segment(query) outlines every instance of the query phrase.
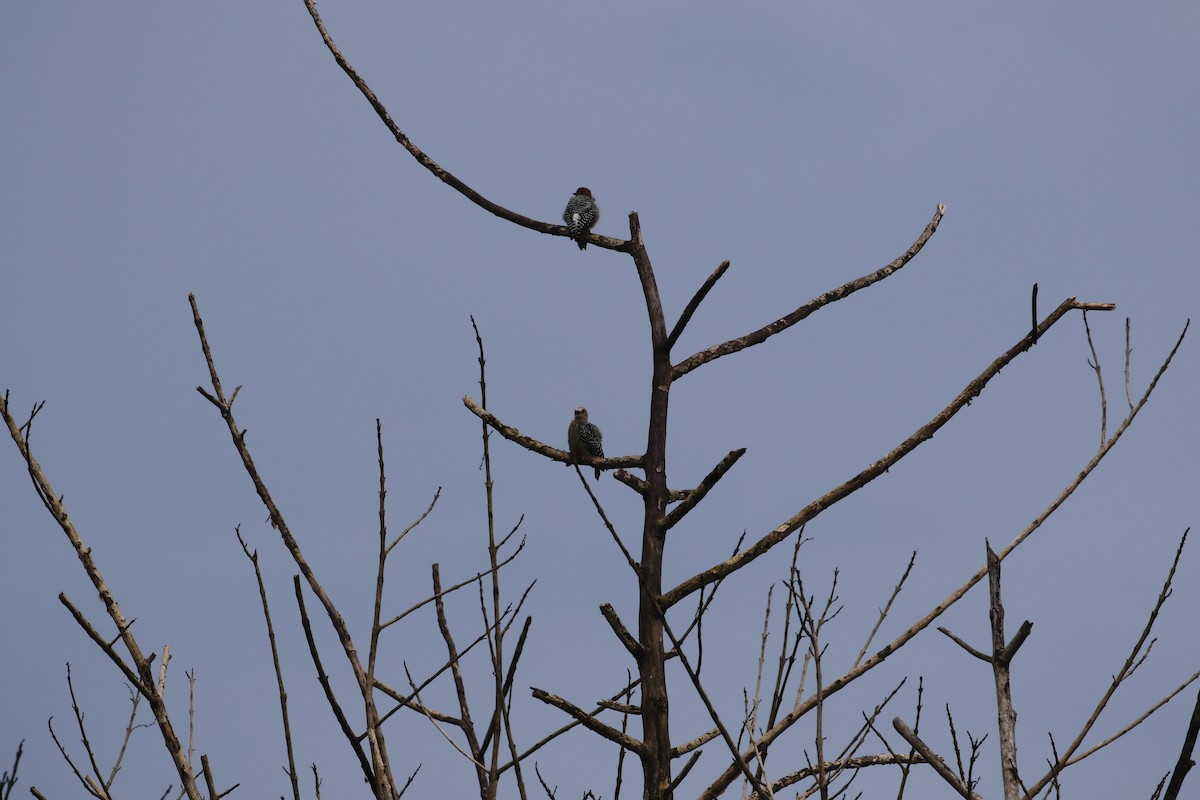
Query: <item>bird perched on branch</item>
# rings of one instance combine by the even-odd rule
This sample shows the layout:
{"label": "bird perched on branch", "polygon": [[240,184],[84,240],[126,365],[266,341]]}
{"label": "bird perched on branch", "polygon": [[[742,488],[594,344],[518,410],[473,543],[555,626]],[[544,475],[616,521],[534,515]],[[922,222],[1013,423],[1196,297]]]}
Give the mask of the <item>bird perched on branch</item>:
{"label": "bird perched on branch", "polygon": [[[587,408],[577,407],[574,413],[574,417],[568,428],[568,438],[569,450],[575,463],[582,465],[592,463],[594,459],[604,458],[601,432],[597,426],[589,422]],[[601,472],[600,466],[595,466],[595,479],[599,480]]]}
{"label": "bird perched on branch", "polygon": [[587,238],[600,216],[600,211],[589,188],[579,187],[567,204],[562,217],[567,226],[571,237],[575,240],[581,250],[585,250],[587,245]]}

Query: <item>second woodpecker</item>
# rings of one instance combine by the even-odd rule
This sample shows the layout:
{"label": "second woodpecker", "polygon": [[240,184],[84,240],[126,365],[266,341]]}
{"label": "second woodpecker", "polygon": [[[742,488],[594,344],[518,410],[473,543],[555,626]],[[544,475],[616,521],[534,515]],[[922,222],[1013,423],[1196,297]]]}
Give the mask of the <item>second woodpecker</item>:
{"label": "second woodpecker", "polygon": [[600,211],[588,187],[579,187],[567,203],[563,216],[563,220],[566,224],[571,237],[575,240],[581,250],[585,250],[587,246],[587,238],[600,216]]}
{"label": "second woodpecker", "polygon": [[[568,428],[568,442],[570,454],[575,463],[580,465],[592,463],[594,459],[604,458],[602,443],[602,434],[598,427],[588,421],[588,413],[585,407],[577,407],[574,413],[574,417]],[[600,466],[595,466],[595,479],[599,480],[601,473]]]}

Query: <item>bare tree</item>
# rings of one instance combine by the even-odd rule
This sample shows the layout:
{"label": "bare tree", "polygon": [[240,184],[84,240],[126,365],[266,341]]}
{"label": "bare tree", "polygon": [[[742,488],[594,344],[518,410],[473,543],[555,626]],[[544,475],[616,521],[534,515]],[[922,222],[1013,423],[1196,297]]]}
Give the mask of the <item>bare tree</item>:
{"label": "bare tree", "polygon": [[[378,475],[378,542],[372,617],[366,643],[357,640],[294,536],[252,456],[233,408],[241,386],[226,394],[196,298],[188,297],[209,380],[197,390],[216,411],[281,543],[297,570],[293,594],[324,698],[374,798],[398,800],[415,780],[421,765],[400,765],[387,743],[398,725],[428,726],[452,745],[475,776],[481,800],[495,800],[508,780],[522,800],[529,797],[528,761],[549,742],[579,727],[619,748],[613,795],[622,789],[627,753],[639,761],[643,798],[671,799],[686,776],[695,774],[702,747],[712,751],[700,798],[724,796],[739,782],[741,795],[769,798],[784,790],[825,799],[848,795],[862,769],[894,768],[901,797],[913,770],[932,770],[958,795],[975,799],[985,737],[969,736],[965,763],[951,710],[947,709],[953,765],[920,735],[924,683],[918,688],[913,726],[897,715],[892,723],[905,745],[886,735],[877,721],[906,685],[907,675],[892,675],[889,690],[871,709],[858,709],[852,735],[838,744],[829,736],[833,697],[863,676],[880,669],[987,576],[991,646],[980,650],[946,628],[939,628],[969,655],[992,666],[1000,774],[1006,800],[1058,790],[1062,772],[1114,742],[1200,678],[1189,675],[1142,714],[1092,746],[1084,746],[1114,694],[1150,654],[1152,627],[1168,598],[1187,535],[1182,536],[1167,577],[1142,632],[1107,690],[1061,752],[1051,734],[1046,772],[1035,779],[1019,763],[1011,675],[1018,651],[1033,629],[1028,620],[1006,639],[1000,577],[1002,561],[1039,529],[1106,457],[1148,401],[1186,335],[1186,326],[1136,403],[1131,389],[1128,320],[1124,376],[1127,412],[1109,433],[1107,393],[1087,314],[1114,310],[1116,305],[1067,297],[1042,318],[1034,286],[1031,321],[933,416],[876,459],[767,529],[737,542],[730,556],[667,586],[670,533],[736,465],[746,450],[731,450],[694,487],[670,487],[667,430],[673,387],[694,371],[784,333],[817,312],[887,279],[912,263],[939,228],[946,210],[940,205],[909,247],[892,261],[813,298],[754,330],[687,355],[674,352],[682,333],[731,263],[723,261],[696,290],[678,318],[668,322],[637,212],[628,214],[628,240],[588,234],[586,242],[628,256],[633,262],[647,316],[651,362],[645,447],[641,452],[597,458],[591,466],[611,472],[642,501],[641,531],[619,532],[570,452],[522,432],[489,408],[483,338],[477,326],[480,399],[462,398],[480,424],[486,507],[486,562],[477,572],[445,585],[438,564],[432,564],[429,595],[409,609],[388,618],[383,600],[389,560],[404,537],[434,511],[439,495],[398,534],[389,532],[383,426],[376,420]],[[1099,449],[1036,519],[997,552],[988,544],[983,565],[881,647],[873,643],[917,560],[914,552],[848,669],[838,670],[828,653],[841,604],[836,570],[823,590],[812,589],[822,578],[806,575],[800,558],[805,526],[876,479],[926,442],[987,388],[995,377],[1073,312],[1080,311],[1100,392],[1101,424]],[[611,604],[599,609],[631,661],[626,675],[614,675],[610,697],[586,704],[544,688],[532,688],[532,698],[563,713],[563,724],[530,743],[520,743],[514,729],[515,677],[532,625],[525,607],[533,584],[510,596],[500,578],[522,550],[519,519],[505,534],[494,516],[491,433],[538,457],[574,466],[581,486],[636,582],[637,622],[623,620]],[[96,646],[109,657],[129,683],[133,708],[120,750],[129,742],[139,701],[146,701],[187,798],[222,797],[237,787],[219,789],[206,755],[197,770],[191,743],[184,749],[164,698],[169,650],[147,656],[28,442],[40,404],[20,423],[5,392],[0,412],[45,507],[68,538],[112,621],[105,635],[63,594],[60,599]],[[791,565],[767,593],[756,685],[743,693],[741,718],[722,716],[713,695],[730,692],[727,682],[703,674],[705,624],[717,590],[728,580],[742,581],[746,567],[791,541]],[[566,226],[531,219],[491,201],[439,165],[402,132],[384,105],[338,49],[311,0],[304,2],[326,46],[401,146],[432,174],[483,210],[539,234],[570,237]],[[416,611],[433,606],[437,631],[406,635],[440,642],[445,658],[430,674],[414,676],[406,662],[387,676],[379,658],[381,640]],[[290,793],[297,800],[305,795],[292,739],[284,674],[258,556],[238,532],[237,537],[255,572],[277,683]],[[104,777],[89,741],[68,672],[68,685],[89,766],[80,769],[62,744],[62,755],[89,794],[107,799],[122,756]],[[326,670],[313,625],[323,615],[354,678],[354,697],[340,696]],[[672,701],[696,699],[712,721],[710,729],[681,743],[672,733]],[[771,749],[802,720],[811,723],[813,749],[804,764],[770,762]],[[452,619],[445,598],[459,590],[477,593],[480,619],[469,626]],[[1199,727],[1194,716],[1169,785],[1162,797],[1178,797]],[[423,694],[436,680],[450,684],[454,707],[439,708]],[[486,668],[472,671],[464,657],[478,646]],[[773,620],[774,588],[782,588],[783,613]],[[0,784],[0,797],[15,783],[16,763]],[[673,660],[688,680],[668,685]],[[471,688],[486,687],[487,707],[480,709]],[[314,763],[312,796],[320,797],[322,780]],[[557,796],[534,765],[542,792]],[[768,640],[778,638],[778,655],[768,660]]]}

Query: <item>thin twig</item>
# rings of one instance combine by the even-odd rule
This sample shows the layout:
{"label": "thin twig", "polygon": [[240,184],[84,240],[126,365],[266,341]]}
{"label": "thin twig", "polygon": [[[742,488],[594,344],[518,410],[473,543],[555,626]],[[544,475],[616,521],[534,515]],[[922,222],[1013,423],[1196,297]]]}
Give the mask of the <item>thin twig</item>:
{"label": "thin twig", "polygon": [[884,621],[892,606],[902,589],[914,566],[918,551],[914,550],[904,572],[899,580],[885,605],[881,610],[878,618],[862,647],[852,666],[856,666],[861,662],[880,627]]}
{"label": "thin twig", "polygon": [[[1030,790],[1031,794],[1037,794],[1063,769],[1081,760],[1112,741],[1115,737],[1075,757],[1076,753],[1121,684],[1125,681],[1140,662],[1139,656],[1150,635],[1160,612],[1171,593],[1173,580],[1183,552],[1190,528],[1182,534],[1170,568],[1146,623],[1120,670],[1113,676],[1109,686],[1098,702],[1075,738],[1063,753],[1060,761],[1051,768],[1048,773],[1036,782]],[[1138,724],[1164,703],[1165,699],[1136,721],[1134,725]],[[1190,682],[1200,676],[1198,671],[1190,680],[1171,694],[1167,699],[1180,691]],[[1132,725],[1117,735],[1132,729]]]}
{"label": "thin twig", "polygon": [[1125,321],[1125,357],[1124,380],[1126,399],[1131,412],[1133,409],[1133,402],[1130,390],[1131,360],[1132,351],[1131,347],[1130,318],[1126,316]]}
{"label": "thin twig", "polygon": [[287,705],[287,695],[284,684],[275,635],[269,609],[268,599],[259,563],[257,550],[252,552],[240,533],[240,526],[235,528],[235,533],[244,553],[253,566],[262,604],[274,669],[278,687],[284,737],[288,763],[287,773],[292,787],[294,800],[300,800],[299,777],[295,764],[294,751]]}
{"label": "thin twig", "polygon": [[1087,319],[1087,311],[1083,310],[1082,315],[1088,345],[1091,352],[1091,359],[1088,363],[1095,373],[1099,387],[1101,412],[1100,447],[1104,444],[1107,437],[1107,405],[1106,394],[1100,364]]}

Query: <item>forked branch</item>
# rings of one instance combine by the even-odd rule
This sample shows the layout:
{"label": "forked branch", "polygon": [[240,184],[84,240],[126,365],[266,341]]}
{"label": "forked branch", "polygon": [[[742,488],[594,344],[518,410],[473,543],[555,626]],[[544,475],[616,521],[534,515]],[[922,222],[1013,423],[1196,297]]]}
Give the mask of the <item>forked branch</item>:
{"label": "forked branch", "polygon": [[990,380],[1018,356],[1032,347],[1036,340],[1070,311],[1076,309],[1110,309],[1107,304],[1082,303],[1071,297],[1065,300],[1033,331],[996,359],[978,376],[969,383],[950,404],[884,457],[811,503],[791,518],[735,556],[684,581],[663,595],[663,607],[669,607],[698,589],[742,567],[765,553],[807,522],[884,473],[919,445],[933,437],[935,433],[982,392]]}
{"label": "forked branch", "polygon": [[[1159,381],[1170,366],[1187,333],[1188,325],[1183,331],[1149,383],[1143,395],[1106,443],[1041,513],[1004,548],[997,554],[1001,562],[1033,534],[1074,492],[1086,479],[1122,437],[1156,389]],[[894,639],[861,663],[827,685],[824,694],[826,699],[881,664],[955,604],[988,573],[985,565],[925,615]],[[815,707],[816,698],[811,696],[800,702],[759,738],[759,747],[769,745]],[[731,764],[698,796],[703,800],[713,800],[721,794],[740,773],[739,765]],[[1045,322],[1037,330],[1044,331]]]}

